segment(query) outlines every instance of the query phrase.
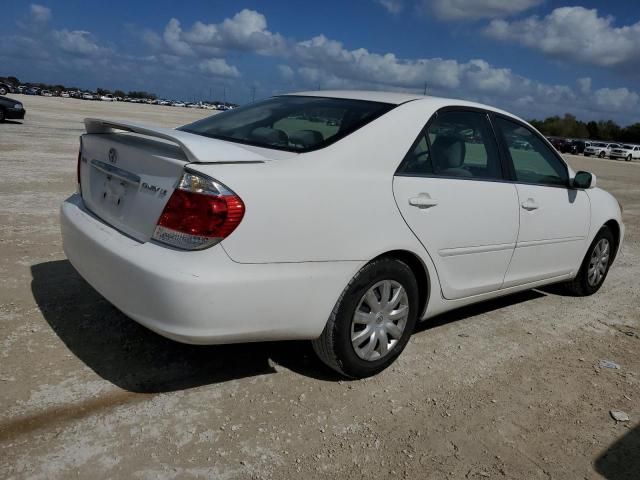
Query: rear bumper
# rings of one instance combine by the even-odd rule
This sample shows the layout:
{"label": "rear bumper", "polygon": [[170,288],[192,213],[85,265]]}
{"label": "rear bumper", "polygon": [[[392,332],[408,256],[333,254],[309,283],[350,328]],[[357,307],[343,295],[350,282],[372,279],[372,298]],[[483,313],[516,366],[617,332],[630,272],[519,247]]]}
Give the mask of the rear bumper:
{"label": "rear bumper", "polygon": [[361,266],[360,262],[315,262],[276,264],[239,264],[232,261],[220,244],[204,251],[188,252],[175,250],[149,242],[141,243],[128,237],[104,223],[86,210],[79,195],[73,195],[61,205],[61,225],[64,251],[72,264],[84,279],[121,311],[139,323],[164,336],[184,343],[207,344],[294,339],[311,339],[319,336],[339,295],[350,279]]}

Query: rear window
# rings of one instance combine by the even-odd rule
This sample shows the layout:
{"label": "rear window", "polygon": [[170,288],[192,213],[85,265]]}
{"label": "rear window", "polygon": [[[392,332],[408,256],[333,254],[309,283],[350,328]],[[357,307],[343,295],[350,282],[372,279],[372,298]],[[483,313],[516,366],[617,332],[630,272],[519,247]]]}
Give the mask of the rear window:
{"label": "rear window", "polygon": [[302,96],[281,96],[262,101],[212,116],[184,126],[180,130],[208,137],[262,147],[298,152],[306,152],[324,147],[348,135],[392,109],[396,105],[384,103],[358,100]]}

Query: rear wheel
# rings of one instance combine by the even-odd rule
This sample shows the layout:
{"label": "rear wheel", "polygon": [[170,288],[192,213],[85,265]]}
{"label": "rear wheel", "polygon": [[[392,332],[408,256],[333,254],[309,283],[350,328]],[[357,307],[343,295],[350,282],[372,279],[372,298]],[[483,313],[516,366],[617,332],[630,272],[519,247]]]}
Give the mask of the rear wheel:
{"label": "rear wheel", "polygon": [[570,294],[578,296],[587,296],[596,293],[602,285],[608,273],[609,267],[615,251],[615,241],[611,230],[605,226],[598,233],[590,246],[582,263],[578,274],[574,280],[563,284],[564,289]]}
{"label": "rear wheel", "polygon": [[605,157],[605,153],[603,150],[601,153],[600,151],[599,158],[603,158]]}
{"label": "rear wheel", "polygon": [[414,329],[418,312],[418,286],[412,271],[405,263],[393,258],[381,258],[368,264],[359,271],[346,287],[334,308],[321,336],[312,342],[315,352],[324,363],[341,374],[351,378],[362,378],[377,374],[389,366],[403,351]]}
{"label": "rear wheel", "polygon": [[0,95],[6,95],[8,93],[6,88],[4,87],[0,87]]}

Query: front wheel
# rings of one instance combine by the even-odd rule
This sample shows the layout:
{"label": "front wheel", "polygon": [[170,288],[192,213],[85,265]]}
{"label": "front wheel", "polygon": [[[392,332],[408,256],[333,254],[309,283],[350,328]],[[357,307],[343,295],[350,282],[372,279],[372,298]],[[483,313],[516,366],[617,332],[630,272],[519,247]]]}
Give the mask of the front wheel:
{"label": "front wheel", "polygon": [[352,378],[363,378],[377,374],[389,366],[401,353],[407,344],[415,326],[419,308],[417,283],[412,271],[405,263],[393,258],[380,258],[369,263],[356,274],[341,294],[320,337],[312,342],[314,350],[318,356],[324,363],[344,376]]}
{"label": "front wheel", "polygon": [[608,273],[611,262],[615,253],[615,243],[613,235],[611,231],[608,227],[604,226],[598,233],[589,248],[578,273],[575,279],[562,285],[568,293],[577,296],[588,296],[597,292],[602,285]]}
{"label": "front wheel", "polygon": [[626,158],[626,161],[629,162],[632,160],[632,156],[630,155],[629,154]]}
{"label": "front wheel", "polygon": [[600,151],[599,158],[605,158],[605,152],[603,152],[605,151],[601,152]]}
{"label": "front wheel", "polygon": [[6,95],[8,93],[6,88],[4,87],[0,87],[0,95]]}

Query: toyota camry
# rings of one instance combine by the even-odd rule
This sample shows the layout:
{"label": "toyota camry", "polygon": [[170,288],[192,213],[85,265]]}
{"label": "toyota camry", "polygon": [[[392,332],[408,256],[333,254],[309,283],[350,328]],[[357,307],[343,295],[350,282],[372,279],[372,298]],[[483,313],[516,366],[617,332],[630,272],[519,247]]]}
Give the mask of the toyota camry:
{"label": "toyota camry", "polygon": [[573,171],[546,139],[527,123],[506,112],[484,105],[456,100],[399,93],[326,91],[278,96],[200,120],[177,129],[157,128],[123,121],[86,119],[77,162],[77,192],[63,203],[60,214],[65,253],[75,268],[96,290],[132,319],[164,336],[186,343],[211,344],[272,340],[309,339],[322,362],[351,379],[377,374],[394,361],[405,347],[416,324],[445,311],[514,292],[556,283],[575,296],[593,295],[601,286],[622,244],[624,233],[620,207],[614,197],[596,186],[595,174]]}

